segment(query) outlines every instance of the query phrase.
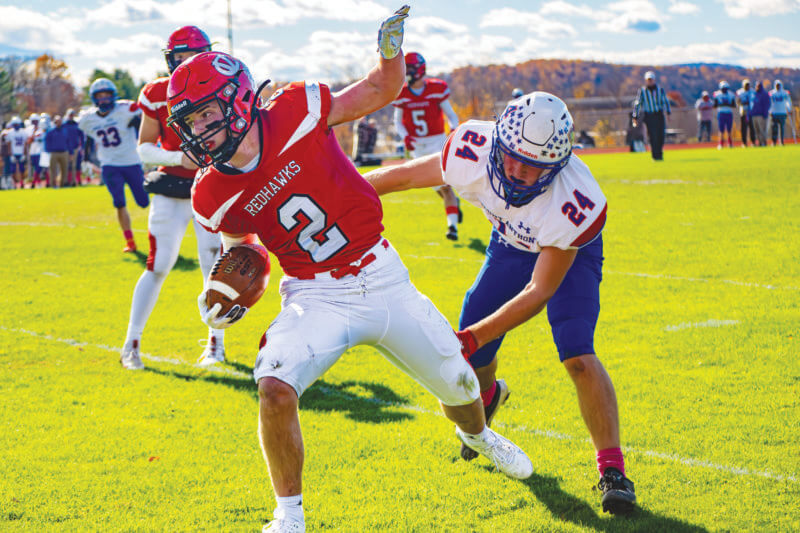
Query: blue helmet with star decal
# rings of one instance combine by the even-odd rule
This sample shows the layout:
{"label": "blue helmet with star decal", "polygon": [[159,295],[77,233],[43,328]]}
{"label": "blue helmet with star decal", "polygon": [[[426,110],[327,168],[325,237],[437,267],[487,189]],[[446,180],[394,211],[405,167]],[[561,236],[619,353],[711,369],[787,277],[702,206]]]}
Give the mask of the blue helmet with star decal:
{"label": "blue helmet with star decal", "polygon": [[[511,206],[518,207],[528,204],[539,195],[545,192],[557,175],[568,163],[572,152],[574,138],[573,121],[565,103],[559,98],[549,93],[536,91],[511,101],[497,121],[492,138],[492,147],[488,165],[490,182],[495,193],[507,203],[506,207]],[[533,167],[546,169],[534,184],[526,185],[506,174],[503,161],[505,155]]]}

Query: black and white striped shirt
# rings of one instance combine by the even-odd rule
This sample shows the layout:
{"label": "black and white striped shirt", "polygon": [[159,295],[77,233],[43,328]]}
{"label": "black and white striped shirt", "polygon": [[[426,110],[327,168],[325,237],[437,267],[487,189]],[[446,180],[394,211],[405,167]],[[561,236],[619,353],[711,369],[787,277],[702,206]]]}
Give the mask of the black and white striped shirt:
{"label": "black and white striped shirt", "polygon": [[647,113],[656,113],[665,110],[667,114],[671,114],[669,101],[663,88],[657,86],[654,90],[649,90],[645,85],[639,89],[634,105],[634,109],[633,113],[634,117],[638,117],[640,109]]}

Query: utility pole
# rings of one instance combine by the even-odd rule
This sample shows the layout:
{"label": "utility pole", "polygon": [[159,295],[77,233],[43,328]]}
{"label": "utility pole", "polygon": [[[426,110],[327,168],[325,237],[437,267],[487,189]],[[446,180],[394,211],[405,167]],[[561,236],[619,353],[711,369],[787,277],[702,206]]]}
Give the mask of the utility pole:
{"label": "utility pole", "polygon": [[234,53],[233,42],[232,19],[231,0],[227,0],[227,27],[229,47],[229,52],[232,56]]}

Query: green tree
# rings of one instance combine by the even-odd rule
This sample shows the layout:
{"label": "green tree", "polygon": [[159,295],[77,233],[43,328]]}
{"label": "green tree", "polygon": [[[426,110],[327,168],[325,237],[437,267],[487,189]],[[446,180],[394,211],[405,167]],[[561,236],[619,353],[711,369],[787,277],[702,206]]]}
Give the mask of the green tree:
{"label": "green tree", "polygon": [[4,68],[0,68],[0,117],[4,117],[11,114],[15,109],[16,100],[14,94],[14,84],[8,71]]}
{"label": "green tree", "polygon": [[[99,69],[95,69],[90,76],[89,80],[89,84],[99,78],[106,78],[112,81],[116,85],[118,97],[122,99],[137,100],[141,89],[145,83],[136,84],[131,75],[127,70],[117,69],[110,73]],[[89,85],[84,90],[84,104],[91,105],[91,101],[88,94]]]}

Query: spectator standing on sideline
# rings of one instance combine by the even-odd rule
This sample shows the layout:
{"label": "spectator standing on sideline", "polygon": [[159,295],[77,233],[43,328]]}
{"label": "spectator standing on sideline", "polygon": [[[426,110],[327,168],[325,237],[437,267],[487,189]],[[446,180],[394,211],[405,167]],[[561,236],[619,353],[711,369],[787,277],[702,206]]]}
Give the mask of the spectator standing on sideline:
{"label": "spectator standing on sideline", "polygon": [[85,141],[85,135],[80,129],[75,119],[75,113],[73,109],[68,109],[65,115],[64,128],[67,133],[67,137],[69,157],[69,167],[67,181],[68,186],[81,185],[80,174],[80,156],[83,145]]}
{"label": "spectator standing on sideline", "polygon": [[11,148],[7,138],[8,131],[5,122],[0,130],[0,153],[2,156],[3,162],[2,177],[0,177],[0,188],[5,190],[13,188],[13,180],[11,177]]}
{"label": "spectator standing on sideline", "polygon": [[646,126],[653,160],[663,160],[663,147],[667,120],[666,116],[671,114],[670,105],[665,92],[663,88],[658,86],[655,81],[655,75],[653,71],[649,71],[644,75],[645,85],[640,88],[634,103],[633,118],[633,125],[636,126],[643,112],[643,119]]}
{"label": "spectator standing on sideline", "polygon": [[784,89],[781,81],[777,79],[774,83],[774,89],[769,92],[770,103],[769,114],[773,123],[777,124],[777,133],[773,127],[772,137],[773,143],[776,146],[779,138],[781,145],[784,145],[784,132],[787,115],[791,112],[791,105],[790,94]]}
{"label": "spectator standing on sideline", "polygon": [[46,131],[44,141],[45,150],[49,155],[50,182],[52,187],[59,188],[62,184],[66,184],[69,164],[69,157],[67,132],[62,123],[62,116],[56,115],[53,119],[53,126]]}
{"label": "spectator standing on sideline", "polygon": [[697,110],[698,130],[697,138],[699,143],[703,141],[703,135],[705,132],[705,138],[707,142],[710,142],[711,132],[711,126],[714,104],[711,100],[708,91],[703,91],[700,99],[696,100],[695,109]]}
{"label": "spectator standing on sideline", "polygon": [[717,114],[719,134],[719,141],[717,149],[723,149],[725,133],[727,133],[727,140],[729,148],[733,148],[731,133],[732,133],[733,113],[735,106],[735,96],[731,90],[728,83],[724,80],[719,82],[719,89],[713,94],[713,105],[717,110]]}
{"label": "spectator standing on sideline", "polygon": [[754,92],[751,87],[751,83],[749,79],[742,80],[742,87],[736,93],[736,99],[738,104],[738,108],[740,116],[740,125],[742,141],[744,148],[748,145],[747,141],[748,135],[752,144],[755,144],[755,133],[749,118],[749,113],[750,101],[752,100]]}
{"label": "spectator standing on sideline", "polygon": [[759,81],[756,85],[756,89],[750,102],[749,117],[757,139],[759,146],[766,146],[767,133],[766,129],[766,125],[770,104],[770,99],[769,95],[765,89],[763,82]]}

